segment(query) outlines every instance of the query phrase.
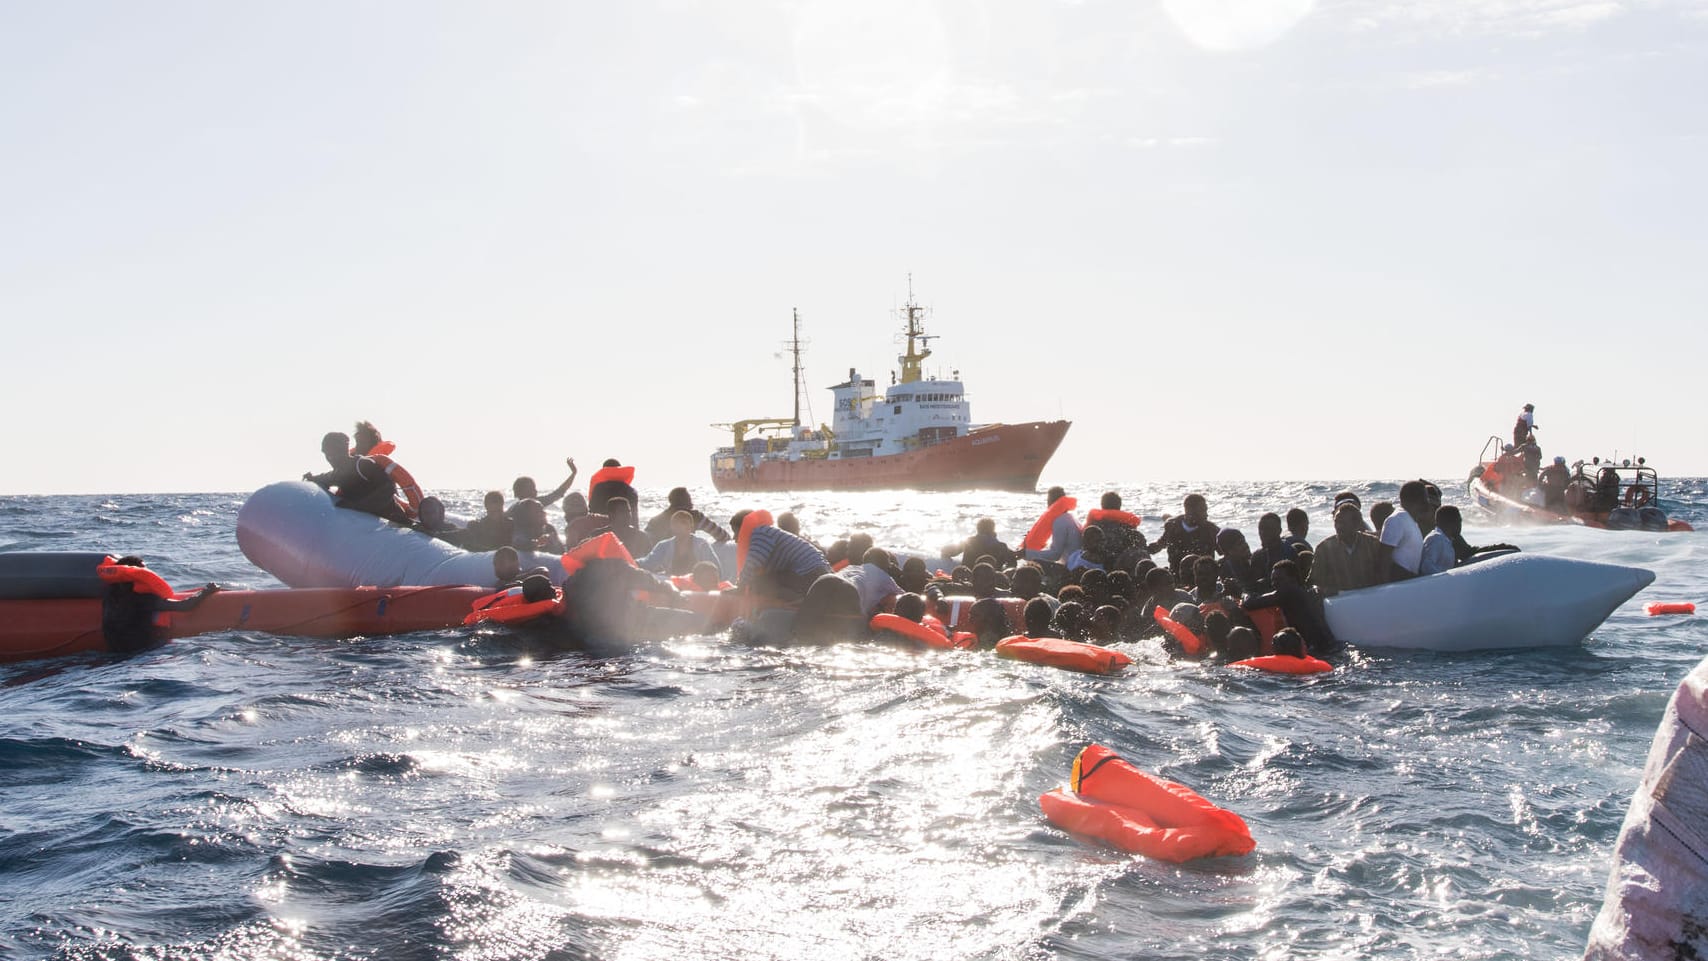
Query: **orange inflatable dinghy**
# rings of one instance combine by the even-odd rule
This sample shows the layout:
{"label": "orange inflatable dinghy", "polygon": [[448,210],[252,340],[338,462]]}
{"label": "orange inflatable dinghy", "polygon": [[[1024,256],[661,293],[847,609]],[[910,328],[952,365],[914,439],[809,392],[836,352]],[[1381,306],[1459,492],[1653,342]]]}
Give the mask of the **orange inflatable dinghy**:
{"label": "orange inflatable dinghy", "polygon": [[1123,653],[1096,645],[1056,638],[1031,638],[1017,635],[1002,640],[996,645],[995,652],[1002,657],[1086,673],[1103,674],[1117,673],[1133,662]]}
{"label": "orange inflatable dinghy", "polygon": [[1186,787],[1137,769],[1104,746],[1093,744],[1081,751],[1074,761],[1069,787],[1045,793],[1038,801],[1049,822],[1075,835],[1098,839],[1120,850],[1178,864],[1202,857],[1245,855],[1256,847],[1248,826],[1238,814],[1219,807]]}

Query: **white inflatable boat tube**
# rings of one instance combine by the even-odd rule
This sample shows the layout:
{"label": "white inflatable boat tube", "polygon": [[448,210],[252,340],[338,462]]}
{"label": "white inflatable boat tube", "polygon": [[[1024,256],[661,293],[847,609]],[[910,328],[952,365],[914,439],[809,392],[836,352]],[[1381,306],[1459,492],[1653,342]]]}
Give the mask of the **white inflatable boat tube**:
{"label": "white inflatable boat tube", "polygon": [[[272,484],[253,493],[240,510],[237,523],[238,546],[250,561],[292,588],[328,588],[463,585],[489,586],[495,583],[491,552],[472,553],[369,514],[335,507],[330,496],[314,483],[293,481]],[[522,569],[543,565],[557,584],[564,579],[559,555],[522,553]]]}
{"label": "white inflatable boat tube", "polygon": [[1616,844],[1605,901],[1592,927],[1584,957],[1590,961],[1708,958],[1708,662],[1706,658],[1683,680],[1662,716],[1642,775]]}
{"label": "white inflatable boat tube", "polygon": [[1433,650],[1448,652],[1575,645],[1583,640],[1617,608],[1655,580],[1653,572],[1643,569],[1517,552],[1433,575],[1340,594],[1324,601],[1327,624],[1339,640],[1359,646]]}

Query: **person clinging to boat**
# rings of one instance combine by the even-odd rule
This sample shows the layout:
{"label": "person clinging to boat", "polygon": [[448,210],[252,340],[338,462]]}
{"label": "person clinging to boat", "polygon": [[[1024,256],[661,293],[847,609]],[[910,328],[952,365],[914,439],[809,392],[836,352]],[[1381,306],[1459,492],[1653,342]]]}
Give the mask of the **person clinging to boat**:
{"label": "person clinging to boat", "polygon": [[333,496],[336,506],[365,512],[407,525],[411,520],[399,506],[396,500],[397,484],[374,457],[366,455],[356,456],[351,453],[351,437],[341,432],[330,432],[324,436],[321,447],[323,455],[331,469],[321,474],[305,473],[303,479],[316,484]]}
{"label": "person clinging to boat", "polygon": [[144,560],[137,555],[127,555],[97,566],[97,575],[107,585],[102,595],[101,630],[109,650],[120,653],[134,653],[163,642],[161,616],[174,612],[194,610],[206,598],[219,590],[217,584],[209,583],[193,594],[177,599],[168,584],[154,572],[147,570]]}

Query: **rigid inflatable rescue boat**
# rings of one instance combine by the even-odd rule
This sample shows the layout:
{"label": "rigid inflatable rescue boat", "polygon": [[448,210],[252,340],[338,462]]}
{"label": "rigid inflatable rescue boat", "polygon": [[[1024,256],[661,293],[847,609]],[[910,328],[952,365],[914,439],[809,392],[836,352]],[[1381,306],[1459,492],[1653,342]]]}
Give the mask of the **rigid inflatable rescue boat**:
{"label": "rigid inflatable rescue boat", "polygon": [[1340,641],[1361,646],[1453,651],[1574,645],[1583,640],[1617,608],[1655,580],[1653,572],[1644,569],[1517,552],[1435,574],[1334,595],[1323,603],[1328,626]]}
{"label": "rigid inflatable rescue boat", "polygon": [[[267,485],[250,496],[238,513],[237,536],[239,547],[250,561],[291,587],[494,585],[492,553],[471,553],[420,532],[360,511],[337,508],[326,491],[309,482],[291,481]],[[564,577],[559,555],[523,553],[522,569],[544,566],[555,584],[561,584]]]}
{"label": "rigid inflatable rescue boat", "polygon": [[1256,847],[1248,826],[1238,814],[1219,807],[1183,785],[1149,774],[1121,759],[1109,748],[1094,744],[1083,749],[1074,761],[1069,785],[1040,795],[1039,802],[1047,820],[1071,834],[1097,839],[1126,852],[1175,863],[1206,857],[1245,855]]}

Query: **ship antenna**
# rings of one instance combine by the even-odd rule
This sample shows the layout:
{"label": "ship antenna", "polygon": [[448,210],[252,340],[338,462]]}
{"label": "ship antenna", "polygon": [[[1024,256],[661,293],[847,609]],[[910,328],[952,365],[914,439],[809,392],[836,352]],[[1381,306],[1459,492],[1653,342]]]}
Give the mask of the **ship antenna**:
{"label": "ship antenna", "polygon": [[794,406],[793,417],[793,425],[797,430],[800,426],[801,366],[801,343],[800,338],[798,308],[794,308],[793,313],[793,335],[791,343],[791,349],[793,361],[793,402]]}

